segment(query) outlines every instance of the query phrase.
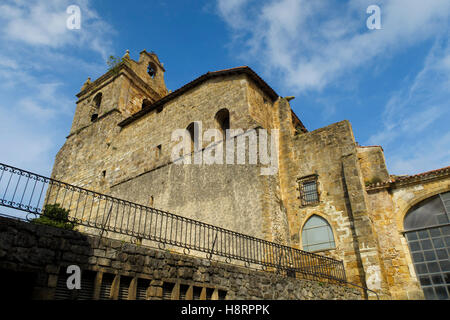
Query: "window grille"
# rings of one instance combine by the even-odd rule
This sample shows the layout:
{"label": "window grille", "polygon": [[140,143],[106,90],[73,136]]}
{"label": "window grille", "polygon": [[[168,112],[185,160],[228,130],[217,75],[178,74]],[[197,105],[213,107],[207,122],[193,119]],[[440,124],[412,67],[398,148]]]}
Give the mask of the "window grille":
{"label": "window grille", "polygon": [[201,293],[202,289],[201,287],[194,286],[193,289],[193,300],[200,300]]}
{"label": "window grille", "polygon": [[81,278],[81,289],[76,289],[72,290],[67,288],[67,280],[70,275],[65,272],[65,270],[59,274],[57,284],[55,291],[54,300],[92,300],[93,298],[95,281],[96,273],[91,271],[82,271]]}
{"label": "window grille", "polygon": [[210,288],[206,288],[206,300],[210,300],[212,299],[212,295],[214,291],[214,289]]}
{"label": "window grille", "polygon": [[100,291],[100,300],[107,300],[111,299],[111,287],[114,279],[114,275],[105,273],[103,275]]}
{"label": "window grille", "polygon": [[302,204],[302,206],[310,205],[319,203],[318,181],[317,176],[318,175],[312,175],[314,176],[303,177],[305,178],[300,178],[298,182],[299,184],[300,197]]}
{"label": "window grille", "polygon": [[181,284],[180,287],[180,291],[179,300],[186,300],[186,295],[189,288],[189,287],[190,286]]}
{"label": "window grille", "polygon": [[58,277],[57,284],[56,289],[55,287],[54,299],[57,300],[69,300],[73,299],[73,291],[68,289],[67,287],[67,283],[66,283],[68,275],[64,272],[61,272]]}
{"label": "window grille", "polygon": [[173,283],[168,283],[164,282],[163,285],[163,295],[162,300],[171,300],[172,298],[172,292],[174,288],[175,284]]}
{"label": "window grille", "polygon": [[128,300],[129,290],[132,278],[123,276],[122,275],[120,279],[119,292],[118,299],[121,300]]}
{"label": "window grille", "polygon": [[137,282],[136,296],[136,300],[147,300],[147,291],[150,285],[150,280],[146,279],[143,279],[139,278]]}
{"label": "window grille", "polygon": [[96,273],[91,271],[84,271],[82,272],[81,283],[81,289],[76,293],[78,293],[77,300],[91,300],[93,299],[94,289],[95,283]]}

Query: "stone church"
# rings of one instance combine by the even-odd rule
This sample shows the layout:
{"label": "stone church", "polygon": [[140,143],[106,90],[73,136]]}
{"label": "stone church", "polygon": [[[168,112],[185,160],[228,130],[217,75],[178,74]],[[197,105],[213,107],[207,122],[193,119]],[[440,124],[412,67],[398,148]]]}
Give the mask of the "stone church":
{"label": "stone church", "polygon": [[[367,287],[386,299],[450,299],[450,167],[410,176],[389,175],[381,146],[361,146],[356,143],[350,122],[344,120],[310,132],[291,108],[289,102],[292,97],[281,97],[249,67],[239,67],[206,73],[172,92],[167,90],[164,80],[165,68],[156,55],[143,50],[136,62],[126,52],[122,62],[94,81],[88,79],[77,95],[78,100],[71,130],[54,163],[52,178],[85,188],[259,238],[342,260],[348,281]],[[277,173],[270,175],[261,175],[262,164],[174,164],[172,151],[177,143],[171,136],[176,129],[185,129],[191,136],[209,128],[225,131],[238,128],[243,130],[262,129],[278,132],[277,159]],[[195,150],[204,150],[211,141],[202,141]]]}

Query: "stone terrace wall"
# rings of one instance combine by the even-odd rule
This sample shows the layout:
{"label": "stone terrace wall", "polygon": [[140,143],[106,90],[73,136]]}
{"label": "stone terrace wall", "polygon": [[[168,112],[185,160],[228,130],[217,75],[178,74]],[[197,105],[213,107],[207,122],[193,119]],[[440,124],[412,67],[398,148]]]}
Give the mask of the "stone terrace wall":
{"label": "stone terrace wall", "polygon": [[[0,274],[3,293],[7,292],[9,298],[59,299],[63,298],[80,299],[204,299],[298,299],[306,300],[319,299],[361,299],[361,293],[356,289],[326,283],[285,277],[272,273],[248,269],[216,261],[178,254],[110,239],[96,237],[79,233],[0,217]],[[82,271],[81,290],[67,290],[66,285],[67,274],[65,269],[70,265],[78,265]]]}

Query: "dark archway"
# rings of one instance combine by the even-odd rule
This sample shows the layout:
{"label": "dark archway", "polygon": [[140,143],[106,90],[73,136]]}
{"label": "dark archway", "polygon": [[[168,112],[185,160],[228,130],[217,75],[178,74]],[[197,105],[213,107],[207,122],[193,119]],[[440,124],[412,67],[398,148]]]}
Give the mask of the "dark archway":
{"label": "dark archway", "polygon": [[102,100],[102,93],[100,92],[98,93],[97,93],[93,99],[94,107],[95,110],[91,116],[91,122],[93,122],[97,120],[100,112],[100,108]]}
{"label": "dark archway", "polygon": [[153,63],[149,63],[147,68],[147,72],[152,79],[154,79],[156,75],[157,70],[154,64]]}
{"label": "dark archway", "polygon": [[215,118],[216,123],[217,127],[221,130],[224,140],[226,137],[226,129],[227,131],[230,127],[230,114],[228,110],[229,109],[221,109],[216,113]]}
{"label": "dark archway", "polygon": [[146,99],[143,99],[142,104],[142,109],[143,109],[150,106],[152,104],[150,100]]}
{"label": "dark archway", "polygon": [[194,122],[193,122],[189,124],[186,129],[188,133],[190,139],[191,145],[191,152],[195,151],[196,144],[195,139],[195,127],[198,125]]}

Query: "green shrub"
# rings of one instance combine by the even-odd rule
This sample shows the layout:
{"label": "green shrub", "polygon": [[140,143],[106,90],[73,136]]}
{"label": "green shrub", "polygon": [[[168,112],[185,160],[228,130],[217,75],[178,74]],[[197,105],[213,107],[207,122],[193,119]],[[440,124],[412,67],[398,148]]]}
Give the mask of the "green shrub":
{"label": "green shrub", "polygon": [[119,71],[122,64],[128,64],[129,59],[125,58],[122,58],[114,56],[111,55],[106,62],[108,66],[108,72],[111,71],[112,71],[114,75],[117,75]]}
{"label": "green shrub", "polygon": [[40,217],[32,220],[31,222],[36,224],[47,225],[69,230],[74,230],[74,224],[68,220],[69,210],[63,208],[58,204],[52,204],[50,205],[46,205]]}

